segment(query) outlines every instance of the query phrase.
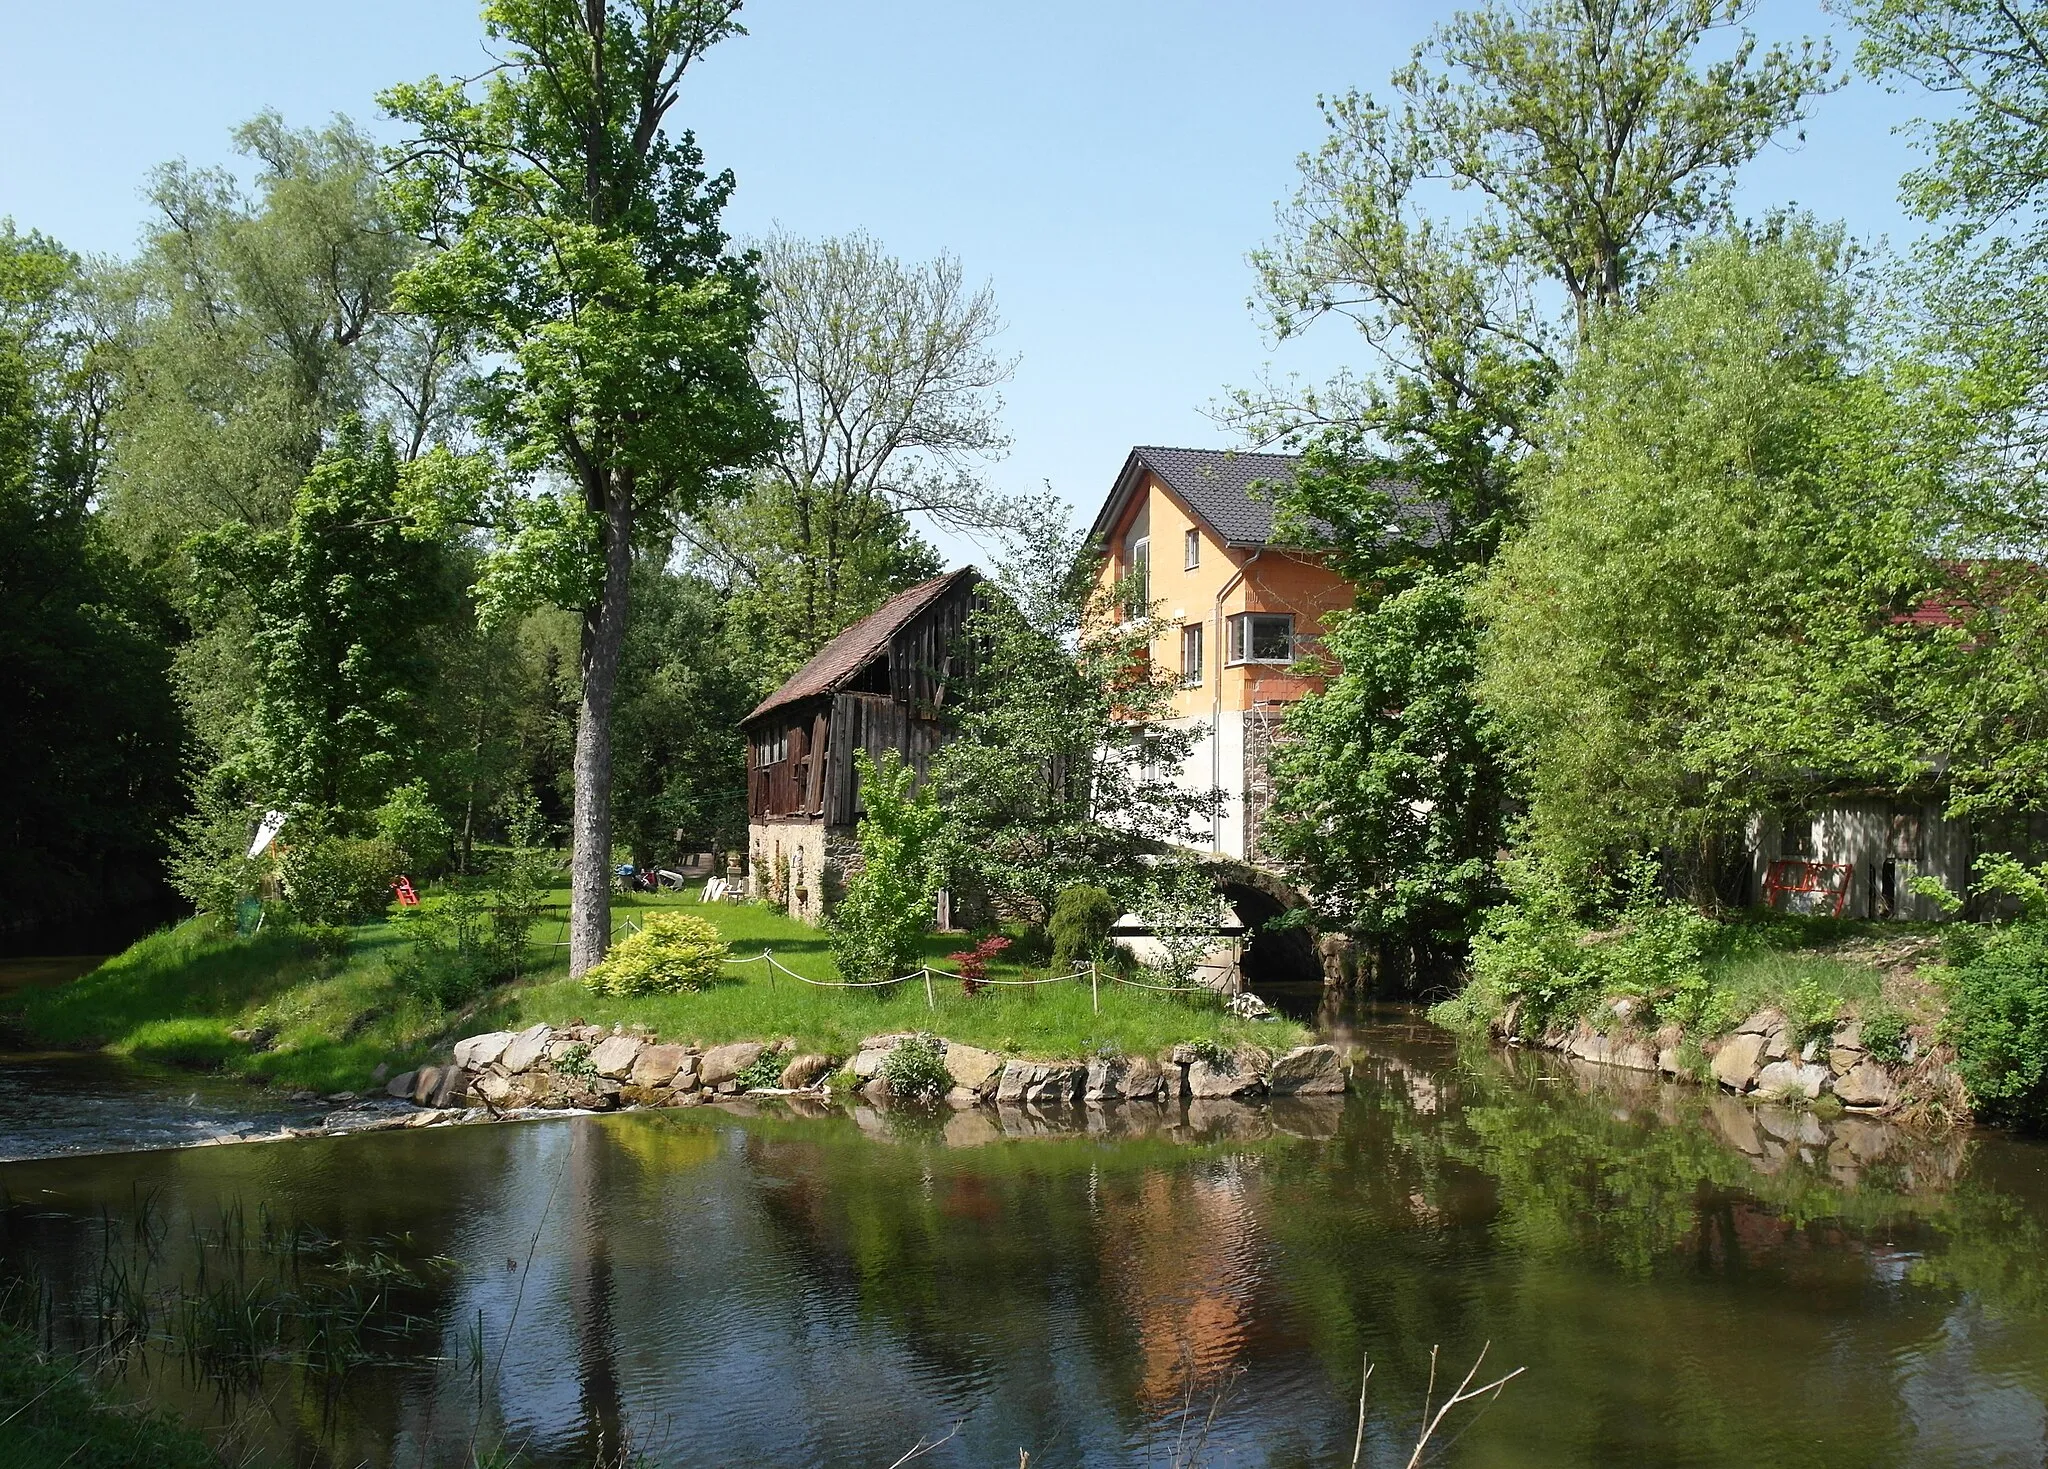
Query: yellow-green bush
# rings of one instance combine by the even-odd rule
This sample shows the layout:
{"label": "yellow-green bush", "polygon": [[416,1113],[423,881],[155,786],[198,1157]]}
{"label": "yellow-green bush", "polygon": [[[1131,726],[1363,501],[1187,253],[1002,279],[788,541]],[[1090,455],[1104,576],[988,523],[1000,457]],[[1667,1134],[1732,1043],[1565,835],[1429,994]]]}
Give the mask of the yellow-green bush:
{"label": "yellow-green bush", "polygon": [[603,961],[586,972],[582,982],[595,993],[617,996],[653,993],[676,993],[702,990],[723,978],[727,944],[717,928],[706,919],[683,912],[654,912],[647,915],[640,930],[615,943]]}

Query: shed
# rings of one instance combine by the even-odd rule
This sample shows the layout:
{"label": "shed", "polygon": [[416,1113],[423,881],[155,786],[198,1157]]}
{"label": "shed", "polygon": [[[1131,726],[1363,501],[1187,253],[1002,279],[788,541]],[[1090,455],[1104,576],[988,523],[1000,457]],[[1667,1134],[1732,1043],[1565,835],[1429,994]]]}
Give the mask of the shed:
{"label": "shed", "polygon": [[873,758],[894,749],[922,781],[948,734],[948,698],[967,671],[968,648],[963,633],[981,577],[967,566],[899,593],[825,645],[808,663],[746,716],[749,841],[752,894],[810,922],[820,919],[845,873],[861,808],[853,752],[865,748]]}

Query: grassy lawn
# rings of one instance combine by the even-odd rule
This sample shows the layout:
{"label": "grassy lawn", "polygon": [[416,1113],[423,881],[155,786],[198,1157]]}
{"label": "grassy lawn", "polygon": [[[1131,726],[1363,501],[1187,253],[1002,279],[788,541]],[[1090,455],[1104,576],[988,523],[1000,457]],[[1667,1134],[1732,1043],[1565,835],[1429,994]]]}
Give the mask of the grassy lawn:
{"label": "grassy lawn", "polygon": [[[788,1036],[803,1048],[844,1055],[865,1035],[888,1030],[928,1030],[961,1041],[1034,1058],[1071,1058],[1106,1048],[1147,1054],[1186,1040],[1261,1044],[1276,1050],[1304,1042],[1308,1032],[1288,1021],[1235,1021],[1213,1003],[1103,984],[1098,1015],[1085,982],[963,993],[956,980],[934,979],[934,1009],[920,983],[881,992],[812,988],[757,963],[729,965],[732,982],[700,994],[619,999],[595,996],[567,978],[562,933],[567,894],[562,890],[535,934],[531,973],[451,1013],[408,994],[393,979],[406,943],[388,921],[360,925],[344,958],[324,957],[289,929],[268,929],[247,941],[219,935],[195,920],[151,935],[91,973],[64,985],[20,991],[10,998],[23,1029],[38,1043],[54,1047],[101,1047],[147,1060],[216,1066],[256,1081],[323,1091],[367,1088],[379,1064],[391,1074],[444,1054],[451,1041],[476,1031],[576,1020],[647,1025],[667,1039],[701,1043]],[[687,897],[647,896],[614,900],[615,933],[647,909],[682,907],[714,921],[739,959],[768,950],[798,974],[823,981],[838,978],[825,934],[759,905],[698,904]],[[964,938],[930,934],[924,958],[937,968]],[[255,1053],[228,1032],[261,1027],[276,1033],[270,1049]],[[1021,966],[997,964],[991,978],[1023,978]]]}

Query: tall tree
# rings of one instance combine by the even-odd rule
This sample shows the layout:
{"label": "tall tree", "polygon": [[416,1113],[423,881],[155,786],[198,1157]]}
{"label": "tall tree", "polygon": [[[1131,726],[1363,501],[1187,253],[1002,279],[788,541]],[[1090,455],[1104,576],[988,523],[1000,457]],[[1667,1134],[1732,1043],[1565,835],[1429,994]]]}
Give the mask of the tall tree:
{"label": "tall tree", "polygon": [[810,241],[777,232],[760,244],[765,322],[752,354],[756,372],[794,429],[755,476],[745,498],[695,529],[696,550],[735,587],[737,622],[762,655],[764,681],[777,684],[829,639],[896,591],[937,574],[944,564],[918,533],[920,525],[975,532],[1009,524],[1016,507],[985,484],[983,467],[1007,448],[996,391],[1015,365],[992,350],[1002,326],[990,285],[969,286],[957,258],[906,263],[864,234]]}
{"label": "tall tree", "polygon": [[1523,470],[1533,522],[1491,565],[1479,598],[1487,622],[1479,693],[1503,724],[1525,784],[1528,844],[1558,871],[1590,879],[1641,853],[1667,857],[1702,896],[1711,894],[1727,841],[1756,808],[1795,807],[1843,779],[1905,786],[1931,778],[1936,748],[1915,712],[1915,691],[1947,646],[1905,618],[1936,580],[1928,510],[1939,503],[1942,446],[1916,439],[1916,414],[1872,355],[1862,329],[1875,313],[1849,273],[1840,237],[1796,227],[1779,240],[1727,239],[1698,248],[1636,314],[1599,327],[1542,423],[1544,449]]}
{"label": "tall tree", "polygon": [[112,544],[90,506],[98,481],[108,380],[79,262],[53,242],[0,223],[0,814],[0,894],[12,913],[34,919],[88,910],[108,898],[138,898],[152,892],[160,834],[179,806],[184,731],[170,690],[168,645],[177,627],[159,588]]}
{"label": "tall tree", "polygon": [[613,710],[628,623],[634,548],[648,526],[665,532],[770,451],[779,437],[771,399],[754,381],[746,355],[760,315],[752,263],[730,252],[718,221],[734,185],[730,174],[708,175],[693,135],[666,130],[687,69],[717,42],[739,31],[734,0],[496,0],[482,14],[500,61],[480,84],[431,79],[386,92],[383,105],[415,132],[396,160],[395,182],[415,227],[442,248],[404,276],[399,297],[407,309],[458,327],[507,364],[482,384],[478,420],[516,476],[565,479],[574,490],[536,520],[531,511],[510,528],[546,541],[557,595],[581,610],[580,694],[575,755],[570,970],[578,975],[603,957],[609,938]]}

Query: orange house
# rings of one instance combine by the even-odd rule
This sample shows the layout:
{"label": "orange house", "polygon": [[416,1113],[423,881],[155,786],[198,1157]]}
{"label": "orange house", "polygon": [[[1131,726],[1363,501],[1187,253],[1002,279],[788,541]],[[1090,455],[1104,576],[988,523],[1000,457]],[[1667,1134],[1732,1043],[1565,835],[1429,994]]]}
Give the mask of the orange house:
{"label": "orange house", "polygon": [[1259,820],[1269,795],[1267,758],[1285,708],[1318,685],[1296,666],[1319,646],[1326,615],[1352,606],[1355,590],[1318,552],[1275,544],[1273,503],[1252,487],[1290,481],[1299,462],[1291,454],[1134,447],[1090,531],[1091,542],[1104,556],[1099,581],[1106,589],[1136,570],[1144,574],[1144,597],[1170,626],[1150,650],[1154,663],[1180,675],[1171,723],[1196,737],[1182,779],[1192,791],[1222,791],[1226,804],[1206,835],[1210,851],[1252,862],[1260,861]]}

